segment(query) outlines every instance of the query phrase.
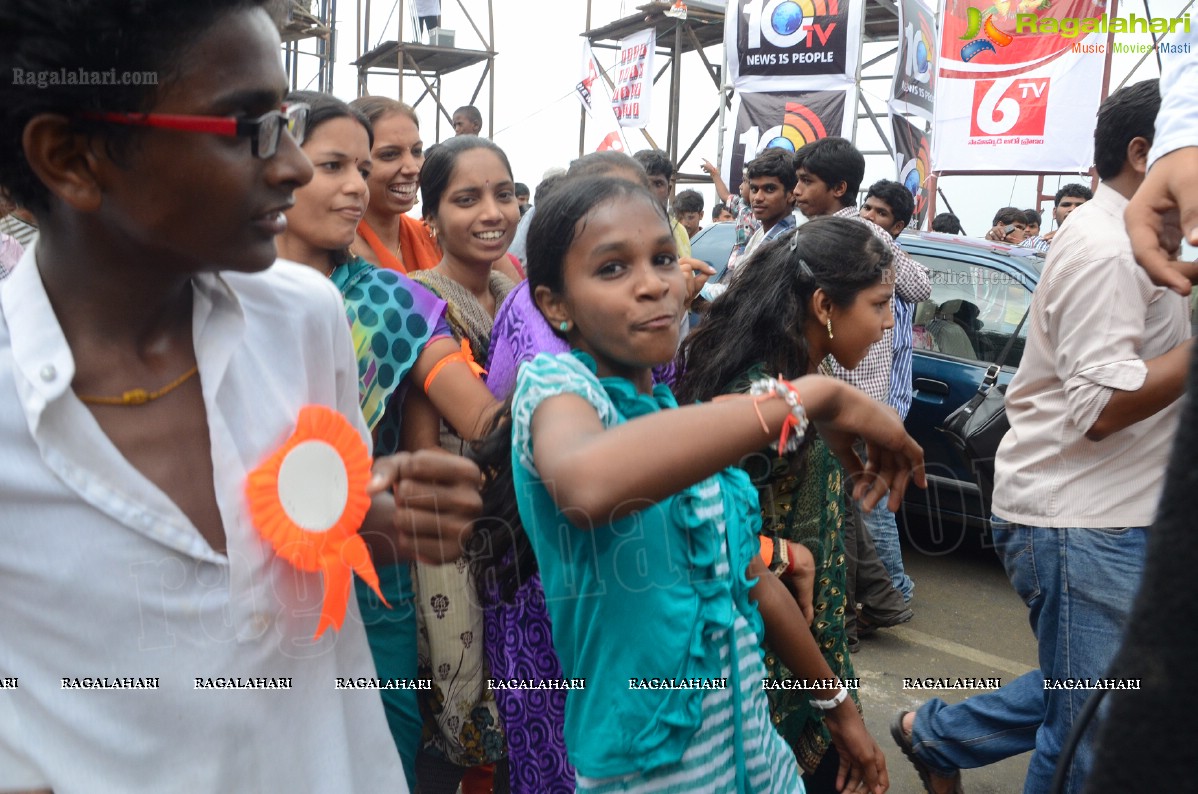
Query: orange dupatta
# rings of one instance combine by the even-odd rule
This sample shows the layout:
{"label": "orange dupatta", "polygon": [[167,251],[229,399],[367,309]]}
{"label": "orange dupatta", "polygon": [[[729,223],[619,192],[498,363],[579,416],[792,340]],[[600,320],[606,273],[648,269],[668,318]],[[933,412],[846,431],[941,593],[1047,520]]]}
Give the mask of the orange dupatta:
{"label": "orange dupatta", "polygon": [[370,247],[378,260],[381,267],[399,272],[406,275],[412,270],[428,270],[436,266],[443,256],[439,246],[424,223],[407,216],[400,216],[399,243],[399,252],[404,261],[395,255],[382,241],[365,220],[361,221],[358,227],[358,232]]}

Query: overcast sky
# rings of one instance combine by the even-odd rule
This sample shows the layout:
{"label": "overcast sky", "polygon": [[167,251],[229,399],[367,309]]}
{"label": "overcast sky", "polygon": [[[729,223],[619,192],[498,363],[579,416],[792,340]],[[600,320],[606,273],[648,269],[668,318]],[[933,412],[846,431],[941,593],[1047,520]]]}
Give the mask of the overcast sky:
{"label": "overcast sky", "polygon": [[[507,151],[517,179],[534,188],[547,167],[566,165],[579,151],[579,106],[572,89],[578,83],[582,33],[586,28],[587,0],[493,0],[495,36],[495,141]],[[1025,208],[1034,204],[1036,177],[987,176],[942,178],[940,186],[972,237],[984,234],[994,210],[1009,203]],[[719,93],[694,53],[683,58],[680,149],[685,150],[712,113],[719,107]],[[334,74],[334,93],[346,100],[356,96],[356,68],[349,64],[356,58],[355,20],[358,6],[351,0],[338,0],[338,58]],[[467,103],[481,75],[481,66],[445,76],[442,100],[450,110]],[[396,39],[398,13],[394,2],[372,0],[372,25],[367,50],[382,41]],[[458,48],[483,48],[456,0],[443,0],[443,26],[454,30]],[[649,134],[664,147],[668,111],[669,73],[656,85]],[[636,0],[592,0],[592,29],[635,13]],[[718,148],[717,131],[713,126],[691,157],[679,165],[682,172],[699,174],[700,156],[715,160]],[[881,156],[868,156],[865,183],[896,176],[893,161]],[[434,142],[436,111],[431,99],[425,98],[417,107],[426,144]],[[888,81],[864,81],[864,92],[875,112],[884,112]],[[1112,90],[1132,71],[1140,57],[1120,53],[1113,56]],[[861,118],[857,128],[857,146],[864,151],[883,149],[870,121]],[[1151,5],[1153,16],[1174,16],[1181,12],[1187,0],[1156,0]],[[370,77],[369,92],[396,96],[399,81],[389,77]],[[462,0],[483,32],[487,32],[486,0]],[[1135,73],[1132,81],[1158,76],[1154,57],[1148,58]],[[424,89],[418,80],[409,77],[404,86],[404,101],[413,102]],[[1046,178],[1045,193],[1054,193],[1058,184],[1088,179],[1053,176]],[[1142,3],[1127,2],[1120,5],[1119,15],[1145,15]],[[627,130],[632,150],[649,146],[638,130]],[[713,63],[723,62],[722,47],[712,47],[706,54]],[[890,47],[867,46],[862,54],[866,61]],[[1148,34],[1129,34],[1121,41],[1151,43]],[[867,74],[893,74],[894,66],[884,62]],[[1079,140],[1092,135],[1092,124],[1078,123]],[[486,118],[487,89],[484,84],[477,103]],[[697,188],[706,195],[708,211],[715,193],[709,185]],[[404,19],[405,39],[413,39],[411,19]],[[613,54],[600,50],[601,63],[611,65]],[[441,138],[453,134],[449,125],[442,120]],[[413,2],[405,0],[405,14],[411,15]],[[879,119],[884,129],[890,129],[884,116]]]}

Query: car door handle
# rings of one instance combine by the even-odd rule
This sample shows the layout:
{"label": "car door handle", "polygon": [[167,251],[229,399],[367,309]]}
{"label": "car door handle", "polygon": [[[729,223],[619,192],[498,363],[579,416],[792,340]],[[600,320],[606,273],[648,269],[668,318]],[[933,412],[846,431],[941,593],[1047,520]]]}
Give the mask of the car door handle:
{"label": "car door handle", "polygon": [[925,378],[916,378],[913,383],[914,390],[918,391],[945,396],[949,396],[949,385],[941,381]]}

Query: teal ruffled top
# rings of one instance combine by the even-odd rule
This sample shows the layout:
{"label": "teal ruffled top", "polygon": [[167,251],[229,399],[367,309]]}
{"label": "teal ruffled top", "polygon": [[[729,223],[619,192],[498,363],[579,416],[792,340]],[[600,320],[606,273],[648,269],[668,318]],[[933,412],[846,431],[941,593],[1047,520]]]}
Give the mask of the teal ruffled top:
{"label": "teal ruffled top", "polygon": [[[577,350],[571,354],[540,355],[520,369],[513,404],[513,472],[520,515],[537,558],[553,628],[553,641],[567,678],[586,678],[586,689],[568,692],[565,735],[570,760],[582,776],[597,777],[632,774],[677,762],[700,726],[703,697],[712,689],[631,689],[630,679],[710,679],[720,677],[720,648],[730,644],[734,661],[733,620],[741,613],[759,638],[764,630],[755,604],[749,598],[748,564],[757,550],[760,513],[757,494],[744,471],[729,468],[658,503],[650,503],[615,522],[591,527],[582,517],[561,513],[534,467],[530,432],[532,415],[544,399],[566,393],[579,395],[593,405],[606,428],[678,405],[668,387],[658,384],[651,395],[640,394],[628,380],[596,377],[594,360]],[[729,679],[738,709],[741,689]]]}

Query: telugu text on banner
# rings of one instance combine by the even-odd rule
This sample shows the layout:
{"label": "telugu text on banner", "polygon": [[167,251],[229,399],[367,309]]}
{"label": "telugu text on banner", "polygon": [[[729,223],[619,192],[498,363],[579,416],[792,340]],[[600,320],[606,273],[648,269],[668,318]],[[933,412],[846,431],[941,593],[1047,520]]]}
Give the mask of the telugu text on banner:
{"label": "telugu text on banner", "polygon": [[619,124],[624,127],[647,127],[650,118],[653,77],[653,59],[655,47],[655,29],[648,29],[621,39],[619,55],[615,68],[616,76],[612,100],[612,107]]}
{"label": "telugu text on banner", "polygon": [[1061,21],[1103,17],[1106,8],[1090,0],[1015,0],[1001,7],[984,3],[974,6],[964,0],[946,0],[942,7],[932,155],[937,171],[1085,173],[1092,161],[1092,136],[1101,90],[1104,55],[1089,50],[1105,40],[1101,33],[1060,35]]}

